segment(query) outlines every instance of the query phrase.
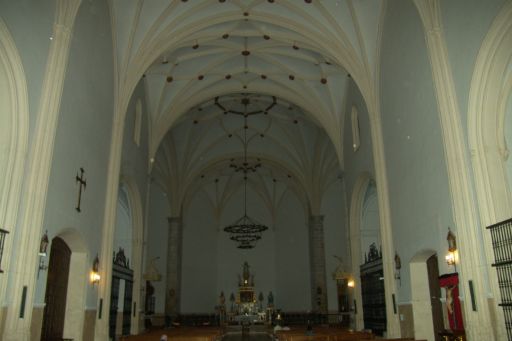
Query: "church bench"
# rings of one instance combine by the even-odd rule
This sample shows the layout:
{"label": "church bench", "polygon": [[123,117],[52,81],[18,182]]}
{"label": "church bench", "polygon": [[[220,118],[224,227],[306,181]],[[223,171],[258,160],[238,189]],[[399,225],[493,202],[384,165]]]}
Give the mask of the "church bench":
{"label": "church bench", "polygon": [[311,340],[318,341],[322,340],[331,341],[344,341],[366,339],[372,339],[375,337],[372,333],[360,331],[353,331],[345,330],[337,328],[335,329],[331,329],[323,327],[313,328],[313,335],[309,336],[307,335],[307,331],[305,328],[290,330],[280,330],[275,332],[275,336],[278,340],[283,341],[298,341]]}
{"label": "church bench", "polygon": [[181,327],[179,328],[153,330],[144,334],[120,337],[120,341],[159,341],[163,334],[167,335],[169,340],[178,341],[217,341],[221,339],[224,333],[224,329],[217,327]]}

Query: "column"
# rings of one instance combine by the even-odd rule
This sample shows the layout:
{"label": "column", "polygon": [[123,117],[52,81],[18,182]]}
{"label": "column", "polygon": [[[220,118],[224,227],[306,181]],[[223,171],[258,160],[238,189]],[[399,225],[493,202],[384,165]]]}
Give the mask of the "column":
{"label": "column", "polygon": [[[442,25],[440,2],[436,0],[414,0],[422,20],[425,32],[426,41],[432,69],[432,75],[438,103],[439,115],[443,137],[449,183],[453,209],[453,216],[457,229],[456,233],[459,243],[460,264],[459,271],[461,280],[459,287],[464,297],[464,323],[467,339],[472,341],[490,339],[494,333],[491,321],[491,316],[501,312],[494,311],[489,305],[488,299],[489,274],[486,269],[485,258],[474,199],[474,194],[471,182],[470,166],[465,141],[464,130],[458,105],[457,97]],[[469,287],[469,280],[473,282],[476,310],[472,309],[471,295]]]}
{"label": "column", "polygon": [[327,295],[326,276],[325,253],[323,222],[324,216],[320,215],[312,215],[309,219],[309,234],[310,256],[311,280],[311,288],[312,310],[323,313],[327,313]]}
{"label": "column", "polygon": [[168,218],[169,224],[167,250],[167,263],[166,272],[167,276],[166,285],[165,308],[165,315],[174,318],[179,313],[181,290],[181,269],[182,247],[182,221],[181,217],[172,217]]}
{"label": "column", "polygon": [[[28,157],[28,165],[22,197],[20,220],[17,233],[18,238],[13,246],[13,250],[18,250],[12,259],[16,260],[11,267],[12,271],[9,294],[12,298],[6,317],[4,333],[0,339],[7,341],[30,341],[32,335],[30,330],[37,270],[37,251],[39,247],[45,208],[55,138],[63,88],[69,54],[69,50],[74,23],[81,1],[77,0],[58,0],[56,4],[56,11],[51,42],[45,72],[35,126],[33,132],[33,138]],[[22,301],[26,302],[22,310]]]}

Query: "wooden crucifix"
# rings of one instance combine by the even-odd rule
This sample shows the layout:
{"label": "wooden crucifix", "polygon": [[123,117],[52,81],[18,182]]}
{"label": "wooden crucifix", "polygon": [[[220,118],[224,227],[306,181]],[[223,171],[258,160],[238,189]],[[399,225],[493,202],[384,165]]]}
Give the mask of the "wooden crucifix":
{"label": "wooden crucifix", "polygon": [[79,183],[78,202],[76,207],[76,211],[81,212],[80,205],[81,205],[81,201],[82,187],[83,187],[85,191],[86,185],[86,181],[83,176],[84,172],[84,170],[81,166],[80,171],[81,172],[80,176],[76,175],[76,182]]}

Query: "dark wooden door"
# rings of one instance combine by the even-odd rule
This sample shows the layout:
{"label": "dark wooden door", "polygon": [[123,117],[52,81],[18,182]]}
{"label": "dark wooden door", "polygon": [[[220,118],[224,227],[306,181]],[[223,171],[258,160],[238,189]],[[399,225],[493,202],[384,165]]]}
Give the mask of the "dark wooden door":
{"label": "dark wooden door", "polygon": [[132,302],[132,300],[133,282],[126,280],[125,283],[125,287],[123,311],[123,324],[122,335],[130,335],[131,325]]}
{"label": "dark wooden door", "polygon": [[119,296],[120,278],[116,277],[112,277],[111,297],[109,317],[109,336],[114,338],[116,333],[117,315]]}
{"label": "dark wooden door", "polygon": [[441,295],[441,289],[439,283],[439,275],[438,262],[437,255],[432,255],[427,261],[427,266],[429,282],[429,286],[431,301],[432,313],[432,317],[435,337],[437,341],[443,340],[439,334],[444,328],[443,316],[442,312]]}
{"label": "dark wooden door", "polygon": [[70,263],[71,251],[65,242],[61,238],[57,237],[52,240],[48,270],[45,298],[45,306],[43,320],[43,324],[41,336],[41,341],[47,341],[62,340],[65,316],[66,301]]}

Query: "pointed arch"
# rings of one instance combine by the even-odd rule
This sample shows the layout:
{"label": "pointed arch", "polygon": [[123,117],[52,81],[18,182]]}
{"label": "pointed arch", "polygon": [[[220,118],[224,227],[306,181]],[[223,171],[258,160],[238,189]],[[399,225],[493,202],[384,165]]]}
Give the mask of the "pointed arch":
{"label": "pointed arch", "polygon": [[[11,235],[7,238],[3,254],[2,267],[4,271],[9,272],[9,266],[14,230],[16,224],[22,184],[23,172],[28,141],[28,100],[26,79],[20,55],[5,22],[0,18],[0,81],[4,86],[0,86],[0,111],[7,125],[0,128],[1,136],[8,136],[6,141],[2,141],[0,163],[0,173],[2,177],[0,181],[0,227],[11,232]],[[6,290],[7,281],[0,281],[0,302],[4,302]],[[0,310],[0,320],[2,320],[2,310]],[[4,135],[3,128],[9,133]]]}
{"label": "pointed arch", "polygon": [[368,172],[364,172],[359,175],[356,181],[352,192],[350,206],[350,219],[349,223],[350,235],[350,245],[353,278],[356,283],[354,287],[354,297],[356,301],[357,309],[357,313],[355,317],[355,324],[357,331],[364,328],[363,316],[362,297],[359,266],[361,262],[360,256],[361,252],[361,227],[363,206],[366,192],[371,180],[371,176]]}
{"label": "pointed arch", "polygon": [[[507,2],[503,7],[493,22],[480,48],[475,65],[470,87],[468,110],[468,142],[473,170],[475,187],[481,226],[485,227],[508,218],[512,217],[512,198],[509,183],[512,179],[507,180],[506,167],[506,161],[509,155],[505,139],[505,114],[507,101],[512,100],[512,75],[510,71],[512,56],[512,2]],[[494,260],[490,237],[488,233],[484,230],[483,235],[487,267],[490,274],[490,288],[493,296],[490,300],[490,306],[495,312],[497,323],[493,328],[499,339],[506,337],[502,308],[498,306],[500,295],[496,271],[491,265]]]}
{"label": "pointed arch", "polygon": [[120,180],[120,185],[125,187],[127,193],[131,211],[132,231],[132,253],[131,257],[132,261],[132,267],[134,272],[133,293],[133,300],[132,304],[136,307],[132,315],[131,328],[131,334],[138,334],[140,330],[141,326],[139,326],[140,317],[139,315],[140,309],[136,308],[140,306],[142,298],[140,294],[141,290],[142,272],[142,261],[143,251],[142,247],[144,226],[143,219],[143,208],[142,201],[139,189],[135,179],[129,176],[123,175]]}
{"label": "pointed arch", "polygon": [[469,145],[472,156],[472,163],[475,175],[475,182],[482,223],[487,226],[503,220],[512,217],[512,197],[507,182],[504,164],[509,155],[505,139],[504,120],[507,101],[512,97],[512,74],[507,70],[511,67],[512,51],[512,3],[507,2],[494,21],[481,46],[477,59],[471,83],[468,108],[468,131]]}

